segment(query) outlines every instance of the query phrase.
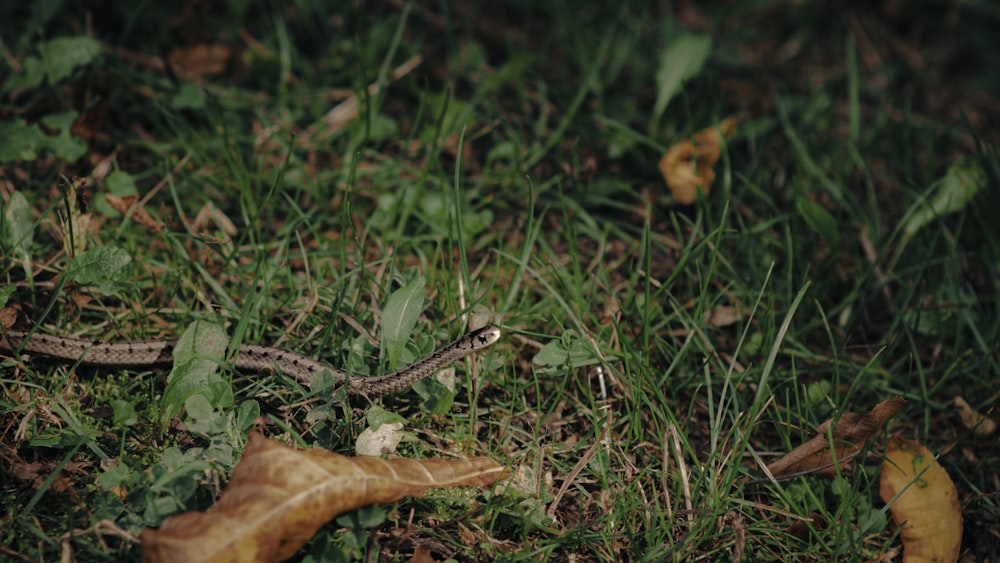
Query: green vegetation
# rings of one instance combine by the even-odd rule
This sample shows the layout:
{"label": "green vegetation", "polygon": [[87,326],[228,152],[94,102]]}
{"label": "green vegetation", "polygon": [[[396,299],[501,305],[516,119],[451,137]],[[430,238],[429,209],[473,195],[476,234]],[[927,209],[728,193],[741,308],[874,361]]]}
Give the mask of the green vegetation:
{"label": "green vegetation", "polygon": [[[899,548],[898,532],[879,494],[880,433],[850,472],[769,482],[761,468],[812,436],[819,423],[899,395],[909,401],[886,429],[918,440],[936,453],[958,487],[966,523],[963,553],[979,561],[1000,559],[1000,514],[996,494],[1000,447],[963,426],[951,402],[960,395],[982,414],[993,412],[1000,380],[1000,162],[997,157],[1000,65],[993,38],[1000,12],[988,2],[936,6],[942,13],[908,13],[885,7],[738,3],[725,8],[602,3],[246,3],[131,3],[44,1],[0,7],[5,68],[0,77],[0,302],[22,327],[99,340],[184,337],[188,350],[172,371],[93,368],[0,352],[0,559],[139,560],[141,546],[129,537],[177,512],[206,509],[217,499],[253,428],[300,448],[318,447],[349,454],[369,418],[407,421],[398,456],[417,458],[489,456],[512,468],[516,484],[499,490],[446,490],[341,516],[322,529],[297,556],[303,561],[410,560],[417,549],[462,561],[874,560]],[[431,380],[373,406],[337,391],[333,380],[304,387],[287,377],[218,370],[228,343],[278,344],[358,374],[385,374],[463,333],[469,323],[502,325],[501,343],[456,369],[456,389]],[[667,148],[733,115],[741,119],[716,165],[711,193],[690,207],[675,202],[656,167]]]}

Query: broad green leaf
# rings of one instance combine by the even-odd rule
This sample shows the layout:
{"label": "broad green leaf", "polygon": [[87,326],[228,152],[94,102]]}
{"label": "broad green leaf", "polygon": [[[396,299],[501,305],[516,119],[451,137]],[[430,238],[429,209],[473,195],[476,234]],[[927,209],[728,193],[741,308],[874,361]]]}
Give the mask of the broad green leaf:
{"label": "broad green leaf", "polygon": [[389,369],[395,369],[398,361],[420,314],[424,307],[425,291],[425,279],[421,276],[417,276],[411,282],[395,291],[389,296],[383,312],[381,347],[383,358],[387,358]]}
{"label": "broad green leaf", "polygon": [[67,77],[78,67],[88,65],[100,54],[102,46],[101,42],[86,36],[72,36],[70,37],[60,37],[39,44],[38,47],[50,84],[55,84]]}
{"label": "broad green leaf", "polygon": [[186,401],[194,395],[202,395],[212,407],[231,407],[234,403],[232,388],[219,374],[219,366],[223,364],[229,341],[225,331],[219,325],[203,321],[196,321],[189,326],[182,336],[173,352],[174,366],[168,377],[161,409],[161,423],[165,423],[178,415]]}
{"label": "broad green leaf", "polygon": [[67,278],[81,284],[97,286],[103,294],[114,294],[123,285],[129,274],[128,266],[131,261],[131,256],[124,249],[112,246],[105,246],[92,249],[75,256],[68,265],[65,272]]}
{"label": "broad green leaf", "polygon": [[657,94],[653,111],[653,123],[658,122],[672,98],[680,91],[684,81],[696,76],[702,69],[712,49],[712,38],[708,35],[683,34],[670,44],[660,57],[660,66],[656,76]]}

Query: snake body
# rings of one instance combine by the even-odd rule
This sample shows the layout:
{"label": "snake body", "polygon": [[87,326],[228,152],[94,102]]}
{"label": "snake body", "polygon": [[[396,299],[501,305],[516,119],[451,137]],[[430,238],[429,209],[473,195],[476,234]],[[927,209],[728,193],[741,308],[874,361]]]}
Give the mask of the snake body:
{"label": "snake body", "polygon": [[[299,354],[272,347],[247,344],[241,344],[233,366],[240,371],[264,372],[277,370],[307,385],[311,384],[313,377],[327,369],[334,377],[348,381],[348,391],[352,394],[374,397],[395,393],[426,377],[439,369],[472,353],[487,348],[497,341],[502,333],[496,326],[488,326],[468,333],[451,343],[438,349],[426,357],[387,375],[371,377],[351,376],[342,370]],[[136,367],[169,365],[173,363],[173,351],[179,341],[166,339],[150,340],[99,342],[55,335],[14,330],[6,330],[6,341],[0,333],[0,349],[40,354],[67,361],[99,366],[131,366]]]}

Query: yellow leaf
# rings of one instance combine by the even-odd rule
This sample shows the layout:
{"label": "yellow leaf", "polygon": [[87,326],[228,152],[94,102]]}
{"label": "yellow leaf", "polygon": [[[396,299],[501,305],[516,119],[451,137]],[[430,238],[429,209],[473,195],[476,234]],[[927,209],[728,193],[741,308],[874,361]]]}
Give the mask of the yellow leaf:
{"label": "yellow leaf", "polygon": [[681,204],[690,205],[695,201],[700,193],[707,195],[714,180],[715,174],[712,168],[721,155],[721,149],[724,139],[730,139],[735,131],[738,118],[732,117],[724,120],[719,124],[705,129],[695,134],[692,139],[683,141],[670,147],[659,162],[659,168],[675,199]]}
{"label": "yellow leaf", "polygon": [[897,499],[890,507],[895,522],[903,527],[901,534],[905,563],[942,562],[955,562],[959,558],[962,535],[962,516],[956,488],[944,468],[934,459],[934,455],[918,442],[895,436],[889,440],[881,473],[880,486],[880,497],[887,503]]}

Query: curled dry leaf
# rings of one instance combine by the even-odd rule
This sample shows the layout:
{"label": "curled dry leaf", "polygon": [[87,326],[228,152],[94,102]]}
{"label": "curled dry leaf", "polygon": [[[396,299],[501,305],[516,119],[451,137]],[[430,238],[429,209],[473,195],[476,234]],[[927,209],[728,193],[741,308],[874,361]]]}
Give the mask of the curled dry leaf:
{"label": "curled dry leaf", "polygon": [[229,484],[214,507],[206,512],[191,512],[166,519],[159,530],[147,529],[142,533],[143,561],[281,561],[291,556],[325,523],[337,515],[370,504],[391,502],[406,496],[420,496],[429,488],[464,486],[486,486],[495,482],[505,471],[500,464],[486,457],[463,460],[427,460],[352,458],[320,450],[295,450],[253,432],[243,457],[233,470]]}
{"label": "curled dry leaf", "polygon": [[962,397],[954,397],[954,403],[963,424],[966,428],[972,430],[975,436],[981,438],[989,437],[994,434],[997,428],[997,422],[973,409]]}
{"label": "curled dry leaf", "polygon": [[876,405],[869,413],[843,413],[832,430],[836,463],[831,457],[831,450],[828,432],[831,420],[826,421],[817,428],[817,435],[795,448],[783,457],[766,467],[775,478],[788,477],[809,473],[827,476],[835,475],[836,464],[839,464],[842,470],[849,469],[851,460],[859,453],[862,448],[906,402],[902,397],[892,397]]}
{"label": "curled dry leaf", "polygon": [[700,192],[707,195],[716,175],[712,168],[720,157],[723,141],[732,137],[738,122],[738,118],[732,117],[724,120],[719,124],[705,129],[695,134],[692,139],[685,140],[670,147],[659,162],[659,169],[674,197],[680,204],[689,205],[696,200]]}
{"label": "curled dry leaf", "polygon": [[880,479],[880,496],[887,503],[895,501],[890,507],[895,523],[902,525],[901,538],[905,563],[940,562],[956,562],[960,554],[962,534],[962,516],[957,491],[947,472],[935,459],[933,454],[918,442],[897,436],[890,438],[886,451]]}

